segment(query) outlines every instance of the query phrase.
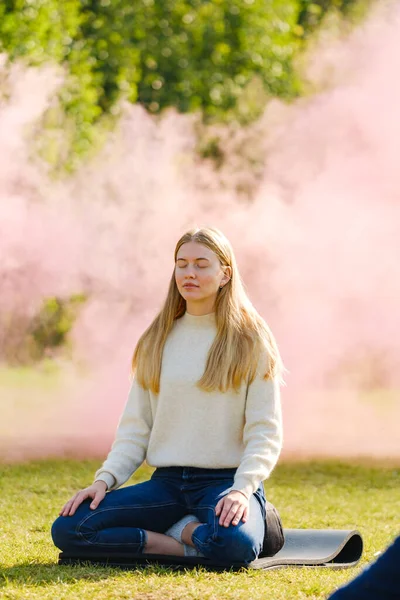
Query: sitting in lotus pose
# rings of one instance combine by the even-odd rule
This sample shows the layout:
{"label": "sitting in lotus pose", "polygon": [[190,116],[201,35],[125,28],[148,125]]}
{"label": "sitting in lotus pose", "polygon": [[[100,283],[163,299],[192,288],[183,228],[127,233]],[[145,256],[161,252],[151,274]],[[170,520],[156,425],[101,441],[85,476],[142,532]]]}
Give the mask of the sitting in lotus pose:
{"label": "sitting in lotus pose", "polygon": [[[52,528],[53,542],[63,551],[81,552],[99,550],[115,556],[119,553],[203,556],[214,561],[249,563],[257,558],[263,544],[266,499],[262,482],[268,478],[279,457],[282,441],[280,386],[284,369],[273,335],[246,295],[231,245],[223,234],[215,228],[192,229],[183,235],[176,245],[174,270],[165,302],[160,312],[138,341],[132,360],[133,378],[127,402],[118,426],[114,443],[93,484],[75,494],[63,507]],[[145,460],[155,468],[150,480],[134,485],[121,487]]]}

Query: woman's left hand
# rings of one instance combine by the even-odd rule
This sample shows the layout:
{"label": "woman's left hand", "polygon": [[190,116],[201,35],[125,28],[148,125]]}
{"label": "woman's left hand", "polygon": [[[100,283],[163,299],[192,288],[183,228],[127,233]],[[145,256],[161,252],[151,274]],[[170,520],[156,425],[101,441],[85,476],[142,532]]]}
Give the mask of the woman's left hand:
{"label": "woman's left hand", "polygon": [[229,527],[230,523],[236,527],[241,519],[246,522],[248,516],[249,500],[244,494],[237,490],[233,490],[218,501],[215,510],[216,516],[220,515],[219,524],[225,527]]}

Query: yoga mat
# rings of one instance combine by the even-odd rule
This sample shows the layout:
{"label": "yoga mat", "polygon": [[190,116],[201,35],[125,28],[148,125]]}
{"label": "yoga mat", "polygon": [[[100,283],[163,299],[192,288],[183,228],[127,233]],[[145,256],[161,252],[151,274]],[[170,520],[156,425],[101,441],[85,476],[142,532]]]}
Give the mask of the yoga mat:
{"label": "yoga mat", "polygon": [[363,546],[362,538],[359,532],[355,530],[322,530],[300,529],[284,529],[285,541],[283,548],[273,557],[263,557],[261,552],[260,557],[248,565],[240,563],[233,563],[213,562],[206,558],[157,555],[155,554],[137,555],[126,553],[121,553],[114,555],[105,552],[93,551],[87,551],[79,553],[72,553],[64,552],[60,553],[58,564],[65,565],[88,563],[130,569],[134,569],[154,564],[180,570],[201,566],[214,571],[249,569],[275,569],[285,567],[312,567],[345,568],[355,566],[361,558]]}

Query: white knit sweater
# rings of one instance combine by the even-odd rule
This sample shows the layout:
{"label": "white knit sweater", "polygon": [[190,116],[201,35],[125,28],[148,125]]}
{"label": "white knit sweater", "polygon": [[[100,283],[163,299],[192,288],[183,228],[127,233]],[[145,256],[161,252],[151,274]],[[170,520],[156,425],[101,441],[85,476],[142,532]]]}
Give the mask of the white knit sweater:
{"label": "white knit sweater", "polygon": [[268,478],[278,459],[282,443],[282,428],[279,384],[275,381],[262,379],[267,363],[267,352],[260,358],[257,377],[249,386],[244,382],[238,392],[205,392],[196,386],[204,371],[208,352],[216,334],[215,313],[196,317],[186,312],[183,317],[177,320],[167,339],[163,354],[159,395],[143,389],[134,378],[125,408],[119,423],[115,440],[106,460],[96,474],[94,479],[105,481],[109,489],[116,489],[127,481],[144,460],[153,467],[182,466],[209,468],[237,468],[232,489],[239,490],[248,497],[256,490],[260,482]]}

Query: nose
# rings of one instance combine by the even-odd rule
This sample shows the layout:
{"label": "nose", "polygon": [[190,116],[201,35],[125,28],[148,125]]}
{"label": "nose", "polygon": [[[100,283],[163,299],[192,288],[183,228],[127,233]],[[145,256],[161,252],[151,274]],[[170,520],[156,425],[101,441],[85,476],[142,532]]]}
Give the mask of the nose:
{"label": "nose", "polygon": [[194,267],[192,267],[188,266],[185,271],[185,279],[192,278],[193,278],[197,275],[195,275]]}

